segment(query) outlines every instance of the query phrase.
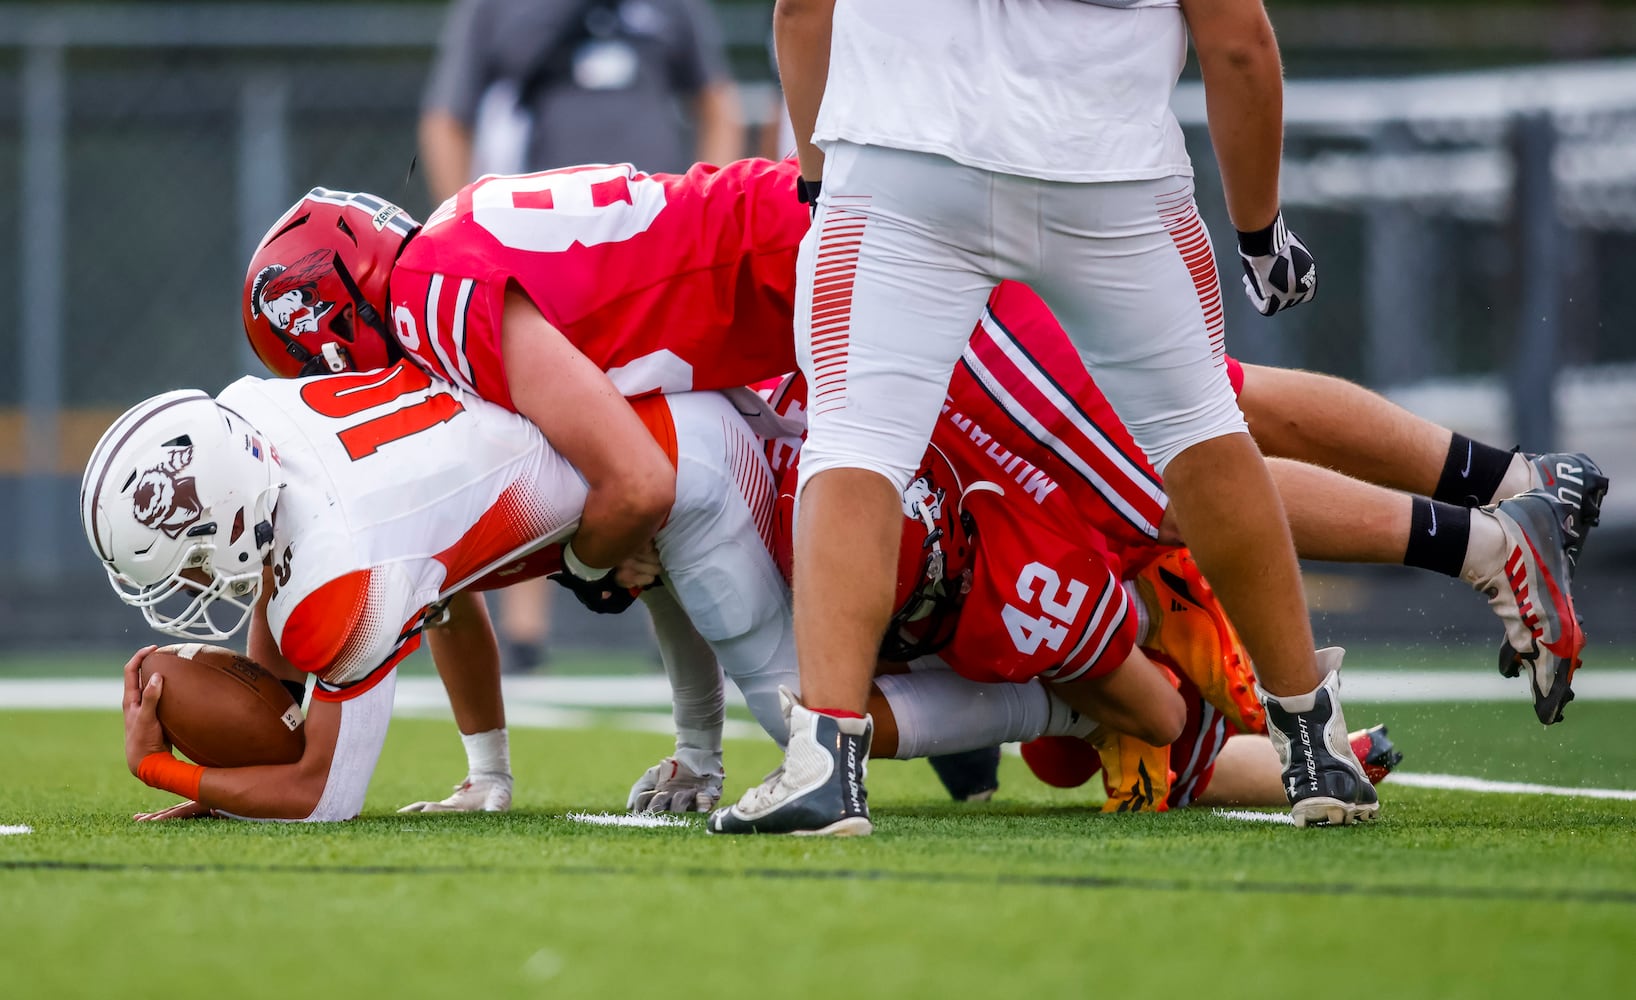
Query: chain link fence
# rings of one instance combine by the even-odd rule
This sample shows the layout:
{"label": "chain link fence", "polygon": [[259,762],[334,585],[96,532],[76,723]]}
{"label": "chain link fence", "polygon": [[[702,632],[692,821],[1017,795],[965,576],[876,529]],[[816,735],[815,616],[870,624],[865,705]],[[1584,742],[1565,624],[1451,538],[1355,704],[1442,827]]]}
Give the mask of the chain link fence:
{"label": "chain link fence", "polygon": [[[425,217],[425,183],[412,173],[419,95],[444,10],[437,5],[138,5],[114,8],[32,5],[0,17],[0,191],[0,314],[0,338],[17,362],[0,385],[0,524],[0,646],[64,632],[85,609],[63,594],[96,594],[82,603],[112,603],[80,536],[75,504],[79,473],[94,441],[117,412],[145,396],[184,385],[214,390],[254,368],[239,327],[237,299],[249,248],[293,198],[313,185],[376,192]],[[1615,476],[1636,473],[1636,285],[1626,273],[1636,262],[1636,62],[1612,62],[1535,71],[1291,84],[1285,188],[1289,219],[1317,254],[1322,278],[1316,303],[1269,321],[1254,315],[1233,289],[1239,275],[1195,85],[1183,85],[1176,103],[1194,149],[1202,207],[1216,234],[1233,351],[1248,360],[1322,369],[1389,390],[1428,415],[1497,444],[1590,447]],[[735,70],[753,87],[746,107],[756,119],[773,106],[766,61],[767,4],[722,5]],[[1616,490],[1609,500],[1613,521],[1636,525],[1636,490],[1626,503]]]}

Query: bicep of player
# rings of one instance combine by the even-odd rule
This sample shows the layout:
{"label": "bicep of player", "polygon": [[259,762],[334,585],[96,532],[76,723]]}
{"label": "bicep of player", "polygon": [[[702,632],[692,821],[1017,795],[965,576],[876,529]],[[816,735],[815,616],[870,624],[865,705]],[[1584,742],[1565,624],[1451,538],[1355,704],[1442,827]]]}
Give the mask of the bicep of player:
{"label": "bicep of player", "polygon": [[395,680],[391,678],[346,701],[313,701],[304,724],[305,748],[302,758],[294,764],[230,768],[206,768],[200,781],[199,802],[236,818],[311,822],[347,820],[358,814],[384,742],[391,711]]}
{"label": "bicep of player", "polygon": [[506,292],[502,344],[506,375],[515,408],[539,428],[553,448],[580,472],[588,486],[585,510],[572,546],[579,558],[590,566],[612,567],[654,536],[674,500],[674,474],[668,458],[606,374],[597,368],[515,287]]}

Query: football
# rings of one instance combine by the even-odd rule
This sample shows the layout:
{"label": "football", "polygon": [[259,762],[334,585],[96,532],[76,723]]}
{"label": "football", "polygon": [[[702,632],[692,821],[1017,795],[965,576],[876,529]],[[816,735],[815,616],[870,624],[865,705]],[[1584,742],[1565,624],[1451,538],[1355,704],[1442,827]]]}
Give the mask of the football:
{"label": "football", "polygon": [[292,763],[300,759],[304,750],[303,712],[278,679],[253,661],[229,649],[195,643],[166,646],[149,654],[140,664],[140,681],[144,686],[155,672],[165,679],[157,713],[160,724],[176,749],[197,764],[209,767],[230,767]]}

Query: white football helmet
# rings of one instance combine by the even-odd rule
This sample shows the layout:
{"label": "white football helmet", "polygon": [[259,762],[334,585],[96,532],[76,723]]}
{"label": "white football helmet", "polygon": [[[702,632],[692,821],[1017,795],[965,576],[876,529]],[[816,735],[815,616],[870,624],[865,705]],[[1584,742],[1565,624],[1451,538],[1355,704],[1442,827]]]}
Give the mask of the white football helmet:
{"label": "white football helmet", "polygon": [[[140,609],[153,628],[180,637],[218,641],[229,638],[247,622],[259,596],[264,558],[273,545],[272,516],[282,481],[270,441],[246,421],[200,390],[177,390],[154,397],[125,412],[104,434],[92,454],[82,482],[80,509],[84,529],[122,601]],[[211,610],[218,602],[238,613],[231,623],[218,623]]]}

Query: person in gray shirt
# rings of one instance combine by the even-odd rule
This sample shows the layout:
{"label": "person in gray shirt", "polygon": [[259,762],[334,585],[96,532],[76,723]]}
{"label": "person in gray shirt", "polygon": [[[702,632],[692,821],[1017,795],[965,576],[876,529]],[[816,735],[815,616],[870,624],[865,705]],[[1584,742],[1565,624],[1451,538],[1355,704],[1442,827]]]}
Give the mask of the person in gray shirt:
{"label": "person in gray shirt", "polygon": [[680,172],[697,159],[720,164],[742,156],[744,139],[735,85],[728,73],[719,28],[706,0],[455,0],[428,80],[420,125],[421,152],[434,202],[443,200],[480,173],[537,170],[594,162],[631,162],[648,171]]}

